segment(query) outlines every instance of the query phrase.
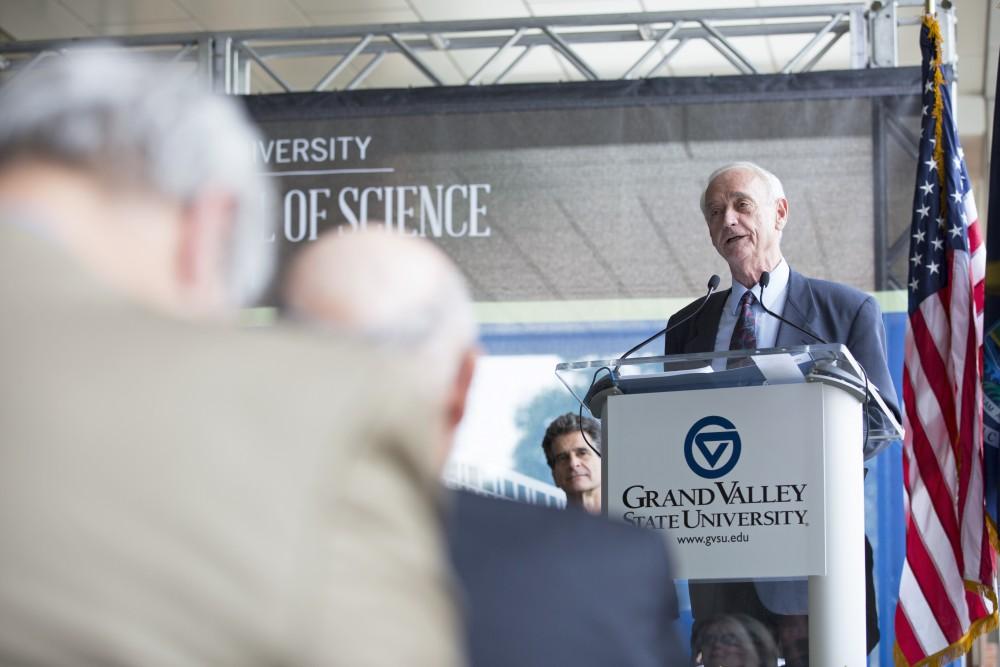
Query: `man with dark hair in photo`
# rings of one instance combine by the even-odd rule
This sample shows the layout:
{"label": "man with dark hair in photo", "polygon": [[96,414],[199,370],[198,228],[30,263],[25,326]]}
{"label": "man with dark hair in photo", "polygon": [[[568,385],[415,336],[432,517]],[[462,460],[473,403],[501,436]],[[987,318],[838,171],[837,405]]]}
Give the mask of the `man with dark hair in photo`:
{"label": "man with dark hair in photo", "polygon": [[602,509],[602,464],[600,456],[601,446],[601,425],[597,420],[572,413],[566,413],[556,418],[547,428],[541,444],[555,484],[566,493],[567,505],[581,508],[592,514],[600,514]]}

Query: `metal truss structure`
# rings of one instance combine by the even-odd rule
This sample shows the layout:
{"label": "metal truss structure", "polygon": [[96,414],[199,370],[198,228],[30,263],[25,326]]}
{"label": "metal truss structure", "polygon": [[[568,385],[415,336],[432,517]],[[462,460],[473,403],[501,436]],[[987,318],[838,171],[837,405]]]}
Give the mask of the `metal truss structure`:
{"label": "metal truss structure", "polygon": [[[134,36],[116,39],[113,48],[127,48],[186,63],[214,90],[227,94],[251,94],[265,89],[289,92],[314,92],[372,87],[368,77],[387,62],[408,62],[429,86],[502,84],[535,49],[550,49],[585,80],[646,78],[667,75],[666,67],[684,46],[700,41],[708,44],[727,61],[736,75],[774,72],[773,64],[756,62],[736,44],[743,38],[794,35],[807,38],[802,48],[776,70],[782,73],[811,72],[839,41],[848,39],[850,68],[897,67],[897,34],[900,27],[920,23],[924,0],[893,0],[878,2],[550,17],[536,17],[230,32]],[[907,233],[890,239],[885,166],[890,137],[901,150],[915,155],[916,140],[889,105],[880,102],[873,113],[873,167],[875,275],[877,289],[899,289],[906,279],[892,274],[907,246]],[[43,59],[83,48],[108,48],[108,40],[89,38],[51,41],[0,42],[0,84],[32,68]],[[464,81],[448,82],[430,63],[430,53],[456,54],[476,51],[479,64]],[[945,62],[955,64],[955,13],[951,2],[944,0],[938,7],[946,44]],[[627,43],[636,56],[613,72],[595,63],[604,49],[620,54]],[[297,72],[296,63],[326,61],[318,77],[293,81],[287,72]]]}
{"label": "metal truss structure", "polygon": [[[114,44],[131,49],[147,51],[191,63],[214,90],[230,94],[251,94],[264,86],[283,92],[317,92],[327,90],[351,90],[363,86],[370,75],[386,62],[406,60],[420,75],[413,84],[445,85],[447,79],[428,62],[428,53],[456,54],[473,51],[486,55],[473,73],[458,85],[502,84],[534,50],[549,49],[584,79],[629,79],[667,75],[666,67],[684,46],[699,41],[708,44],[730,64],[734,74],[753,74],[773,71],[771,64],[756,62],[736,45],[740,38],[791,35],[808,37],[803,47],[777,70],[782,73],[811,71],[845,36],[849,42],[850,68],[897,66],[896,33],[900,26],[919,21],[922,0],[879,2],[573,16],[515,18],[231,32],[134,36],[116,39]],[[88,39],[0,43],[0,81],[31,68],[38,60],[74,49],[92,47],[108,40]],[[293,80],[280,66],[304,59],[329,61],[321,75],[309,81]],[[605,49],[620,54],[623,44],[637,45],[639,55],[613,72],[595,65]],[[942,3],[941,15],[947,35],[954,31],[954,14],[949,3]],[[952,52],[944,60],[954,61]]]}

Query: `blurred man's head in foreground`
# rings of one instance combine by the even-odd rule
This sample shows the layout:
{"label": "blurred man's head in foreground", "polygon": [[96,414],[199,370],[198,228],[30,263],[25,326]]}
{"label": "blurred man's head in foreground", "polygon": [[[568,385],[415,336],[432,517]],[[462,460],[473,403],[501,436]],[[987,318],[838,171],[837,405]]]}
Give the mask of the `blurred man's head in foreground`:
{"label": "blurred man's head in foreground", "polygon": [[22,225],[37,226],[112,286],[158,308],[180,315],[211,315],[252,301],[270,277],[270,186],[248,156],[257,133],[235,101],[209,93],[194,72],[172,63],[154,62],[141,55],[108,49],[50,57],[0,88],[0,213]]}
{"label": "blurred man's head in foreground", "polygon": [[364,338],[381,345],[394,347],[412,357],[421,366],[422,386],[415,389],[439,408],[448,445],[462,417],[478,351],[476,322],[467,285],[459,270],[443,252],[430,242],[414,237],[395,234],[380,227],[371,227],[368,231],[342,233],[333,230],[302,251],[292,264],[283,288],[284,305],[293,317],[312,321],[339,332]]}

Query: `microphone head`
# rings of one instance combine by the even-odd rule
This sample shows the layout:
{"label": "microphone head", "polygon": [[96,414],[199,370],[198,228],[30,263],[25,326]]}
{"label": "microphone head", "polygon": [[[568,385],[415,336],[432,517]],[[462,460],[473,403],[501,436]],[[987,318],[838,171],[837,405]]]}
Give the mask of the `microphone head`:
{"label": "microphone head", "polygon": [[713,291],[717,289],[720,283],[720,278],[718,274],[713,274],[710,278],[707,286],[710,291]]}
{"label": "microphone head", "polygon": [[761,272],[761,274],[758,281],[762,288],[766,288],[769,283],[770,275],[768,271]]}

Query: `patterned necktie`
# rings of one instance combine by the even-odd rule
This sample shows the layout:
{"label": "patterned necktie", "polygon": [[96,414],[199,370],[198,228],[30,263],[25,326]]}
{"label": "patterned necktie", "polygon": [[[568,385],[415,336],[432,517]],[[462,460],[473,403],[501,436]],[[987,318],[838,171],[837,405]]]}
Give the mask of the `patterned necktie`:
{"label": "patterned necktie", "polygon": [[[739,303],[739,313],[730,342],[729,350],[752,350],[757,348],[755,321],[755,314],[753,307],[757,300],[753,293],[748,290],[743,295]],[[739,365],[743,360],[730,359],[728,366]]]}

